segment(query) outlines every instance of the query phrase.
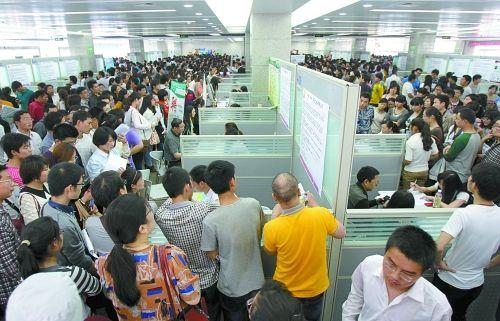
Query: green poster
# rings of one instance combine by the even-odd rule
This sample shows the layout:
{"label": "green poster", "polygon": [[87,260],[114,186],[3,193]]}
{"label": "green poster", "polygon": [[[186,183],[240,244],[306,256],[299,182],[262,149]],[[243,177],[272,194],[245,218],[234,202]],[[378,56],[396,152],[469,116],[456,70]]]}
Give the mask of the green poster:
{"label": "green poster", "polygon": [[275,66],[275,65],[271,59],[271,63],[269,65],[269,82],[268,86],[269,90],[269,94],[268,92],[270,102],[272,106],[278,106],[279,104],[279,89],[280,91],[279,84],[279,68]]}
{"label": "green poster", "polygon": [[167,129],[169,130],[171,121],[175,118],[179,118],[179,119],[183,120],[184,112],[185,101],[186,91],[186,84],[182,82],[172,81],[170,88],[170,106],[169,110],[168,119]]}

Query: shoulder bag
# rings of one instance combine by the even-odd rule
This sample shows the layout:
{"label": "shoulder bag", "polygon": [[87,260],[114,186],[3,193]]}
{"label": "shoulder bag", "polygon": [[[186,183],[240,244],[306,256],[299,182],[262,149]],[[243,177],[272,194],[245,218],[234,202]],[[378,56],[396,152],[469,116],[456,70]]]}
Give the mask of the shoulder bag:
{"label": "shoulder bag", "polygon": [[[208,315],[206,312],[206,307],[203,300],[200,300],[201,309],[199,305],[189,305],[181,310],[181,311],[177,316],[171,315],[171,319],[175,321],[208,321],[209,319]],[[173,311],[174,303],[172,295],[170,288],[169,283],[171,283],[173,288],[175,287],[172,282],[172,279],[170,271],[167,260],[167,251],[165,246],[159,246],[159,265],[162,272],[166,287],[167,291],[168,299],[171,305],[172,309],[169,310],[174,314],[175,312]],[[181,298],[179,298],[179,302],[182,302]]]}

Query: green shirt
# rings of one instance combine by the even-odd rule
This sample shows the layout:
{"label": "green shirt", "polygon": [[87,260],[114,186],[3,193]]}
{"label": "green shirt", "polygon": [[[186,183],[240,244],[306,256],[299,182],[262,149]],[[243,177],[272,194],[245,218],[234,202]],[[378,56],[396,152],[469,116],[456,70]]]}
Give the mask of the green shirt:
{"label": "green shirt", "polygon": [[18,91],[16,92],[16,96],[20,102],[21,108],[24,111],[28,111],[28,107],[29,101],[32,95],[33,95],[33,91],[30,90],[26,88],[23,92]]}
{"label": "green shirt", "polygon": [[459,175],[462,182],[465,183],[468,177],[471,173],[471,168],[476,158],[480,143],[480,136],[476,133],[463,133],[456,137],[447,153],[443,155],[443,156],[446,161],[446,170],[453,170]]}

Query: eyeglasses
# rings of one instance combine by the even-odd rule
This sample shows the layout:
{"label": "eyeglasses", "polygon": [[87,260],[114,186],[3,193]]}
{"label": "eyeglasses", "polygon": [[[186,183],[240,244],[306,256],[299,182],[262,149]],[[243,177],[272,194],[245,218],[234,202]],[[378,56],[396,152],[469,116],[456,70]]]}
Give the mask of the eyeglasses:
{"label": "eyeglasses", "polygon": [[0,179],[0,183],[5,183],[6,182],[10,184],[14,183],[13,182],[12,178],[7,178],[9,179],[1,180]]}
{"label": "eyeglasses", "polygon": [[[414,275],[408,275],[408,274],[404,272],[400,272],[399,275],[404,282],[409,283],[413,283],[418,277]],[[398,267],[391,262],[385,257],[384,256],[383,263],[384,267],[387,269],[392,272],[396,272],[398,269]]]}

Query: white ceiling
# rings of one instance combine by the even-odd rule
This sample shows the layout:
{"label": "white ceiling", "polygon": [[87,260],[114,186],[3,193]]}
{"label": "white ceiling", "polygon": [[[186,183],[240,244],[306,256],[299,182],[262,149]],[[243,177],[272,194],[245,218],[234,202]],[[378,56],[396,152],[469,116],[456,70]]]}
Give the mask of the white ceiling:
{"label": "white ceiling", "polygon": [[[422,33],[434,34],[438,36],[448,36],[460,38],[500,38],[500,1],[486,0],[465,1],[461,0],[446,1],[424,0],[363,0],[351,5],[298,25],[293,28],[298,33],[335,35],[340,36],[401,36]],[[421,12],[411,12],[415,10]]]}
{"label": "white ceiling", "polygon": [[[4,32],[1,37],[5,39],[37,39],[64,36],[68,33],[89,33],[95,37],[136,36],[163,36],[169,34],[207,35],[215,32],[226,33],[227,31],[204,0],[54,0],[50,1],[34,0],[24,0],[21,7],[18,0],[0,0],[1,13],[0,20],[0,26],[4,30],[9,30],[9,33]],[[192,7],[185,7],[185,5],[192,5]]]}
{"label": "white ceiling", "polygon": [[[93,37],[164,37],[169,34],[199,36],[207,36],[212,33],[230,34],[212,10],[205,0],[24,0],[21,6],[19,0],[0,0],[0,26],[4,32],[0,34],[0,39],[49,39],[75,33],[92,34]],[[462,38],[479,38],[500,39],[500,0],[451,1],[419,0],[361,0],[353,4],[293,27],[294,33],[304,33],[310,35],[319,34],[337,36],[400,36],[423,33]],[[253,0],[252,12],[289,12],[303,6],[309,0]],[[227,11],[236,13],[239,9],[238,0],[232,0],[233,6],[228,6]],[[318,0],[327,2],[334,1],[339,2],[348,0]],[[412,12],[407,10],[424,10],[421,12]]]}

